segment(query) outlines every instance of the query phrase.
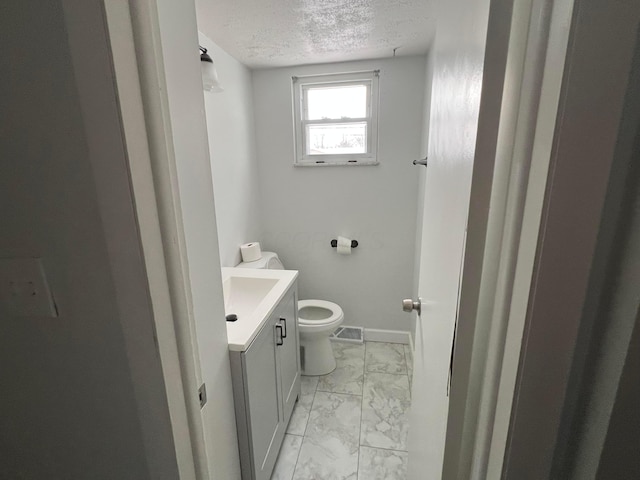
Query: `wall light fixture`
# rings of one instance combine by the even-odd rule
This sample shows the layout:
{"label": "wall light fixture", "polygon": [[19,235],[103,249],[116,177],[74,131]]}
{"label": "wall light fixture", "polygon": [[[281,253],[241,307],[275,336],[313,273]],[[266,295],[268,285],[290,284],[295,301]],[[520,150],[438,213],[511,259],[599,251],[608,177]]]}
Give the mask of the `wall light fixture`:
{"label": "wall light fixture", "polygon": [[207,53],[207,49],[201,46],[199,48],[201,53],[200,55],[202,74],[204,90],[211,92],[221,92],[224,90],[221,85],[211,56]]}

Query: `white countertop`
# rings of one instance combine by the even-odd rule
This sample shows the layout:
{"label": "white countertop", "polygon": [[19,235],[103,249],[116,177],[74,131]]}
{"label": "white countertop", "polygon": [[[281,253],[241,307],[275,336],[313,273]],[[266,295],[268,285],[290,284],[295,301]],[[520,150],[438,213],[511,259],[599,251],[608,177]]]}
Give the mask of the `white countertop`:
{"label": "white countertop", "polygon": [[[290,270],[250,269],[246,268],[225,267],[221,268],[225,303],[225,314],[238,313],[238,320],[234,322],[226,322],[229,350],[236,351],[245,351],[261,328],[268,319],[298,276],[298,271]],[[233,286],[233,276],[242,279],[272,279],[277,282],[272,286],[267,287],[268,292],[257,302],[248,309],[238,308],[236,301],[236,306],[231,306],[231,294],[230,290]]]}

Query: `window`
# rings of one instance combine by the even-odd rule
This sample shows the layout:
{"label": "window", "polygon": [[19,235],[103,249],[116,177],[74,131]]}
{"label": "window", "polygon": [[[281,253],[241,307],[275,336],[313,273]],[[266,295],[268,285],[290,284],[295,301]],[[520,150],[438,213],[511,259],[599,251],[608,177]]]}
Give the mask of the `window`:
{"label": "window", "polygon": [[377,145],[378,81],[379,71],[372,71],[318,76],[293,77],[296,153],[296,165],[304,166],[341,165],[377,165],[376,151]]}

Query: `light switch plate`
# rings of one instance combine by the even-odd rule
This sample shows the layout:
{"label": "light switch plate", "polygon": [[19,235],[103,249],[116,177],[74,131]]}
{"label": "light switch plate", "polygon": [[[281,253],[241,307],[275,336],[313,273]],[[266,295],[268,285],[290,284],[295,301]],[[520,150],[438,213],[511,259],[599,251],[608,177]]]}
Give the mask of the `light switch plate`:
{"label": "light switch plate", "polygon": [[58,313],[49,287],[41,260],[37,258],[5,258],[0,260],[0,311],[3,315],[23,317],[57,317]]}

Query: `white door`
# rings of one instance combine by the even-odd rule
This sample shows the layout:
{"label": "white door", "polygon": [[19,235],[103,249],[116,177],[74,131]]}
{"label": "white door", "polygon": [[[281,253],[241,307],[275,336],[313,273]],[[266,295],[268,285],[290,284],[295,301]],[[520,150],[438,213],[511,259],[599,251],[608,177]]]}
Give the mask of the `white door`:
{"label": "white door", "polygon": [[470,168],[461,165],[451,170],[448,165],[433,161],[428,166],[425,185],[422,245],[418,291],[422,302],[416,328],[409,450],[409,479],[414,480],[432,480],[440,479],[442,469],[448,410],[448,391],[453,338],[455,328],[470,186]]}
{"label": "white door", "polygon": [[488,18],[488,0],[449,0],[438,2],[437,32],[431,52],[433,82],[431,98],[429,144],[424,193],[423,223],[418,293],[422,301],[422,314],[417,318],[409,441],[409,480],[437,480],[441,479],[448,412],[448,390],[452,344],[457,313],[458,297],[470,195],[483,72],[485,42]]}

